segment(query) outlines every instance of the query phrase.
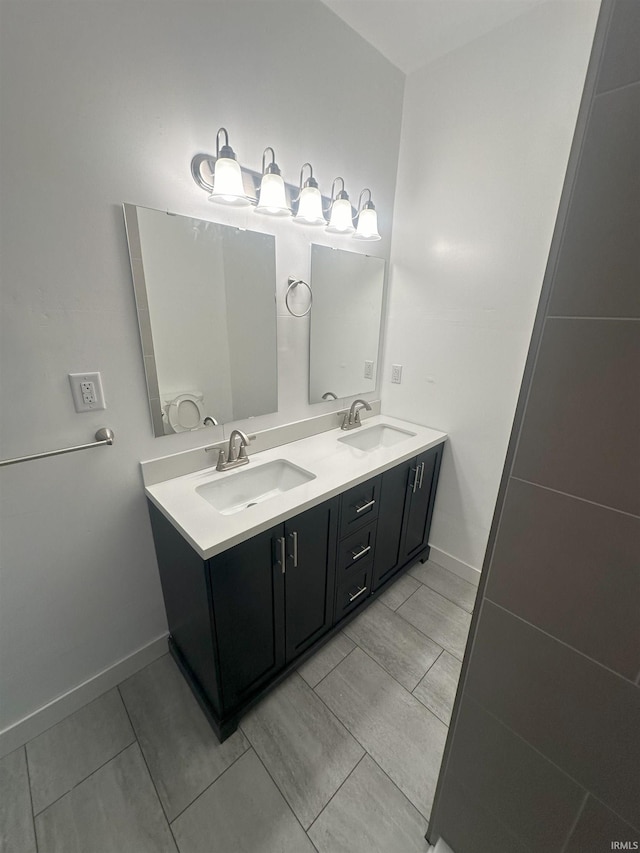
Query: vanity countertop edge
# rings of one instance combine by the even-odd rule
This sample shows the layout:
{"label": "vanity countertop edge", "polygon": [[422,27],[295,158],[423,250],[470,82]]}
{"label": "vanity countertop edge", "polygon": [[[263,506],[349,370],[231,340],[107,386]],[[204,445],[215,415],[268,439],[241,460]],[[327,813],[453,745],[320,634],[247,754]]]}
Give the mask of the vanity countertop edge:
{"label": "vanity countertop edge", "polygon": [[195,490],[198,486],[210,481],[234,476],[237,471],[217,472],[214,466],[145,487],[145,494],[190,544],[204,561],[391,468],[447,440],[447,433],[385,415],[377,415],[366,419],[360,429],[364,430],[377,424],[387,424],[416,434],[390,447],[382,447],[373,451],[362,451],[337,441],[346,434],[339,429],[324,432],[250,455],[251,463],[257,465],[283,459],[316,475],[313,480],[233,515],[220,514]]}

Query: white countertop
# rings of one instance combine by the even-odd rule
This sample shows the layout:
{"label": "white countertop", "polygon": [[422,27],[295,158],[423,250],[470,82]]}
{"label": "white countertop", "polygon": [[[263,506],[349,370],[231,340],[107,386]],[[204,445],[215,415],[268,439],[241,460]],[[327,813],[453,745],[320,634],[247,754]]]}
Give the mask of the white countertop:
{"label": "white countertop", "polygon": [[[222,515],[196,491],[197,487],[214,480],[220,480],[248,470],[248,465],[225,472],[216,472],[215,466],[145,487],[147,496],[185,538],[203,559],[207,559],[372,477],[446,440],[446,433],[384,415],[366,418],[359,430],[343,431],[338,428],[254,454],[249,453],[252,467],[272,461],[283,459],[315,475],[314,479],[232,515]],[[377,424],[386,424],[415,433],[394,445],[370,451],[362,451],[337,440],[342,437],[352,435]]]}

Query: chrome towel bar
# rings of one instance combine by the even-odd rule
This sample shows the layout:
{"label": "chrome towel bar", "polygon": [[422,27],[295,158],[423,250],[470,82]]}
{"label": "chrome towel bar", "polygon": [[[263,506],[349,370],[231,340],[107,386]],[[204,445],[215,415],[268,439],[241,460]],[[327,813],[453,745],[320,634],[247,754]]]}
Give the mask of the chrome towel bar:
{"label": "chrome towel bar", "polygon": [[69,453],[77,451],[105,445],[112,445],[114,442],[114,432],[109,428],[101,428],[95,434],[95,441],[87,444],[79,445],[57,450],[4,460],[0,460],[0,467],[6,466],[22,462]]}

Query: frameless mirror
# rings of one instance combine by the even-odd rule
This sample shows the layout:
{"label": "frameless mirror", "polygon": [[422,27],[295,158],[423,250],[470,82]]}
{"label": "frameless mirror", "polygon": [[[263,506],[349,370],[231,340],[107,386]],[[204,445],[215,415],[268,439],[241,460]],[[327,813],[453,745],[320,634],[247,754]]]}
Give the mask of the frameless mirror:
{"label": "frameless mirror", "polygon": [[239,420],[277,411],[277,357],[275,287],[275,237],[198,219],[125,204],[125,217],[154,434],[158,436],[197,429],[210,424]]}
{"label": "frameless mirror", "polygon": [[313,295],[310,334],[310,374],[309,387],[311,403],[375,391],[380,337],[385,263],[383,259],[353,252],[311,244],[311,283]]}

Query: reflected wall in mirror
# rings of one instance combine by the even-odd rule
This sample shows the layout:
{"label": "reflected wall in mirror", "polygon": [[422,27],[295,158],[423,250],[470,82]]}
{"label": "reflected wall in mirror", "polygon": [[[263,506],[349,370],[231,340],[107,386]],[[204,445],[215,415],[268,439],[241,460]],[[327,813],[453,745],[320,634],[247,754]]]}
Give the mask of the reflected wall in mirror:
{"label": "reflected wall in mirror", "polygon": [[125,204],[124,209],[154,434],[158,436],[202,428],[207,417],[220,424],[277,411],[277,356],[275,286],[275,237],[198,219]]}
{"label": "reflected wall in mirror", "polygon": [[357,394],[375,391],[379,349],[385,266],[383,259],[353,252],[311,244],[311,283],[313,294],[313,305],[311,310],[309,399],[312,404],[327,399],[349,397]]}

